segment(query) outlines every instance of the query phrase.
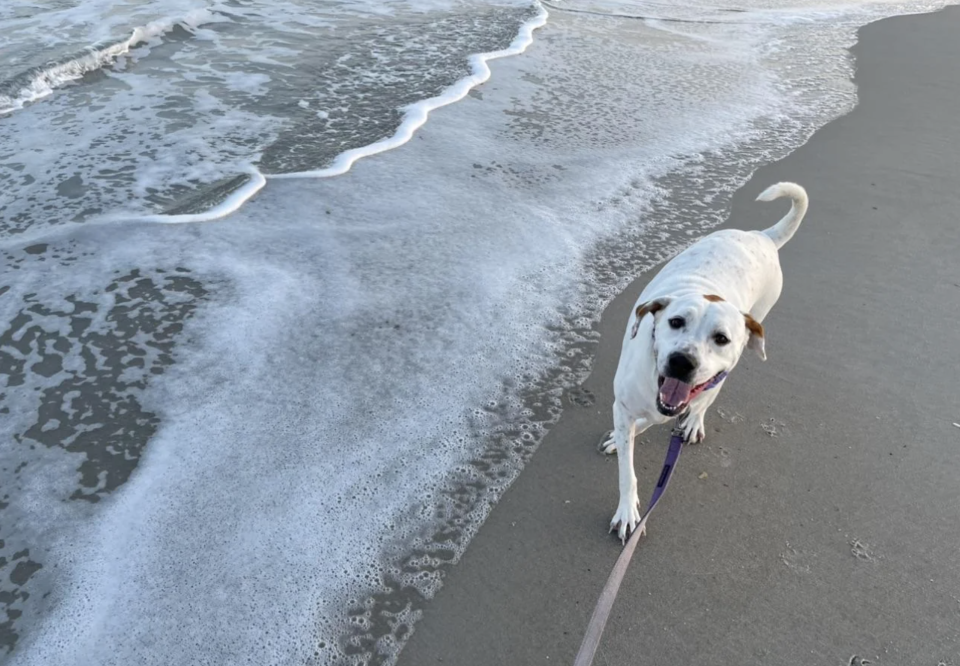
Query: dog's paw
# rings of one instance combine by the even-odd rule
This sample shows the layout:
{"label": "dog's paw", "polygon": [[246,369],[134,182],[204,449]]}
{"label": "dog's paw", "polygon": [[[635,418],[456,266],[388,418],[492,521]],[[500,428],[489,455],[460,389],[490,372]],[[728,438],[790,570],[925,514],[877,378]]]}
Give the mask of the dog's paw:
{"label": "dog's paw", "polygon": [[613,430],[610,430],[602,436],[597,447],[599,451],[607,455],[611,455],[616,453],[617,449]]}
{"label": "dog's paw", "polygon": [[689,444],[698,444],[704,441],[705,437],[705,431],[704,418],[702,414],[688,414],[681,419],[679,425],[684,437],[684,443]]}
{"label": "dog's paw", "polygon": [[[616,531],[622,543],[625,543],[628,537],[636,528],[641,520],[639,498],[635,495],[632,500],[626,503],[621,502],[610,524],[610,532]],[[645,525],[642,530],[645,534]]]}

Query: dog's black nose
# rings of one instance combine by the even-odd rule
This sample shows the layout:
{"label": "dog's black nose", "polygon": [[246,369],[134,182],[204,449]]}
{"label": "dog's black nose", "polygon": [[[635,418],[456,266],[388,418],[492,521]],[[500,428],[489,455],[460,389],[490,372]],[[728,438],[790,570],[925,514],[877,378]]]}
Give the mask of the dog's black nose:
{"label": "dog's black nose", "polygon": [[668,357],[667,368],[667,375],[673,378],[688,382],[691,377],[698,366],[698,362],[696,358],[688,354],[680,352],[674,352]]}

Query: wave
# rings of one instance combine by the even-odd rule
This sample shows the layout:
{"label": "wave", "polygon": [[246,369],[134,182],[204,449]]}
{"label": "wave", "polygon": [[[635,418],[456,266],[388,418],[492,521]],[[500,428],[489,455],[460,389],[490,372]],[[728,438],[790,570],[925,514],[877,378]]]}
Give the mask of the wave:
{"label": "wave", "polygon": [[0,93],[0,117],[18,110],[28,104],[49,96],[57,89],[72,81],[79,79],[87,73],[103,68],[130,51],[134,47],[150,39],[163,35],[178,26],[192,31],[201,25],[214,20],[214,14],[207,9],[192,11],[180,19],[162,19],[134,28],[130,36],[125,40],[102,47],[90,47],[85,54],[29,71],[0,84],[0,90],[9,90],[9,94]]}
{"label": "wave", "polygon": [[397,130],[390,136],[370,144],[341,153],[330,166],[316,170],[275,174],[263,174],[253,167],[248,173],[250,177],[243,186],[215,207],[201,213],[172,215],[160,214],[134,217],[113,215],[112,219],[122,218],[131,221],[170,223],[194,223],[211,221],[225,217],[235,212],[264,186],[267,180],[282,179],[327,178],[341,175],[347,172],[357,160],[397,148],[409,141],[417,130],[425,124],[431,111],[454,103],[464,98],[472,89],[488,80],[492,73],[487,62],[500,58],[522,54],[533,41],[533,32],[546,24],[549,14],[540,2],[536,2],[538,12],[521,26],[515,39],[507,48],[491,52],[475,54],[470,57],[472,73],[468,76],[461,78],[439,95],[410,105],[404,109],[404,118]]}

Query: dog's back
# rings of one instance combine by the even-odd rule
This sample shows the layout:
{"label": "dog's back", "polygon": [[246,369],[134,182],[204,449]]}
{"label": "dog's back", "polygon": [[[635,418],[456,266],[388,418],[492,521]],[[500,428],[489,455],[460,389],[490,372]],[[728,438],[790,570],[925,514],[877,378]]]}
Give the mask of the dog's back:
{"label": "dog's back", "polygon": [[793,201],[789,212],[773,226],[763,231],[749,231],[726,229],[712,233],[695,243],[668,262],[647,286],[639,298],[640,303],[665,295],[679,296],[686,293],[719,294],[759,321],[763,319],[779,298],[782,282],[778,251],[794,234],[802,221],[808,206],[807,194],[801,186],[793,183],[779,183],[766,189],[757,200],[770,201],[787,196]]}

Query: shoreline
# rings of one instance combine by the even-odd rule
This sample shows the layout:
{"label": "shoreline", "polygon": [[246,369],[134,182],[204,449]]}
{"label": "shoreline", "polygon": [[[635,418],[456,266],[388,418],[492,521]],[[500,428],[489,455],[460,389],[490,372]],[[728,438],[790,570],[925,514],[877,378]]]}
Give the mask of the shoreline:
{"label": "shoreline", "polygon": [[[940,290],[930,290],[926,281],[912,273],[889,285],[889,269],[901,267],[911,238],[902,238],[904,220],[926,224],[909,213],[933,208],[941,232],[950,228],[948,205],[938,203],[956,195],[940,180],[935,198],[888,166],[910,160],[916,175],[929,174],[927,162],[941,160],[949,168],[950,146],[960,145],[946,110],[960,101],[956,77],[946,63],[960,50],[950,43],[948,27],[960,24],[960,9],[889,18],[865,26],[854,49],[860,100],[854,111],[820,128],[807,143],[784,159],[759,169],[734,196],[732,220],[718,227],[765,228],[782,215],[782,207],[753,203],[755,195],[772,182],[796,180],[810,191],[811,209],[793,241],[783,248],[784,294],[767,320],[770,362],[745,357],[708,416],[708,442],[689,449],[666,499],[625,579],[596,663],[634,663],[639,655],[657,656],[662,661],[739,659],[738,663],[794,662],[800,654],[846,664],[852,654],[876,663],[921,663],[920,658],[947,660],[960,651],[958,599],[945,544],[955,543],[960,531],[948,512],[950,488],[926,483],[924,452],[943,460],[937,475],[946,481],[960,473],[958,462],[944,449],[957,440],[947,402],[949,387],[915,386],[926,395],[903,402],[896,385],[910,369],[891,344],[919,338],[922,346],[949,353],[949,341],[923,338],[934,330],[951,330],[946,320],[953,310],[930,302],[935,292],[960,283],[948,243],[931,248],[941,271],[953,270]],[[603,311],[600,345],[590,377],[568,395],[560,418],[429,603],[399,659],[400,664],[564,663],[572,660],[600,590],[620,547],[603,529],[616,504],[616,460],[601,457],[593,449],[606,426],[619,343],[629,310],[652,271],[635,281]],[[651,429],[637,446],[637,470],[643,499],[659,466],[668,428]],[[896,531],[925,535],[920,522],[937,525],[937,555],[923,564],[936,575],[912,576],[914,544],[896,536]],[[890,303],[891,286],[898,306],[924,313],[924,323],[882,317]],[[908,619],[893,613],[893,596],[908,598],[900,607],[926,610]],[[944,136],[937,150],[912,122],[921,114],[931,134]],[[852,336],[841,322],[856,327],[855,314],[871,323],[867,330]],[[576,392],[596,395],[596,405],[576,406]],[[832,361],[823,352],[832,345],[846,355]],[[850,229],[871,223],[869,235],[857,235]],[[820,384],[828,375],[837,388],[824,391]]]}

